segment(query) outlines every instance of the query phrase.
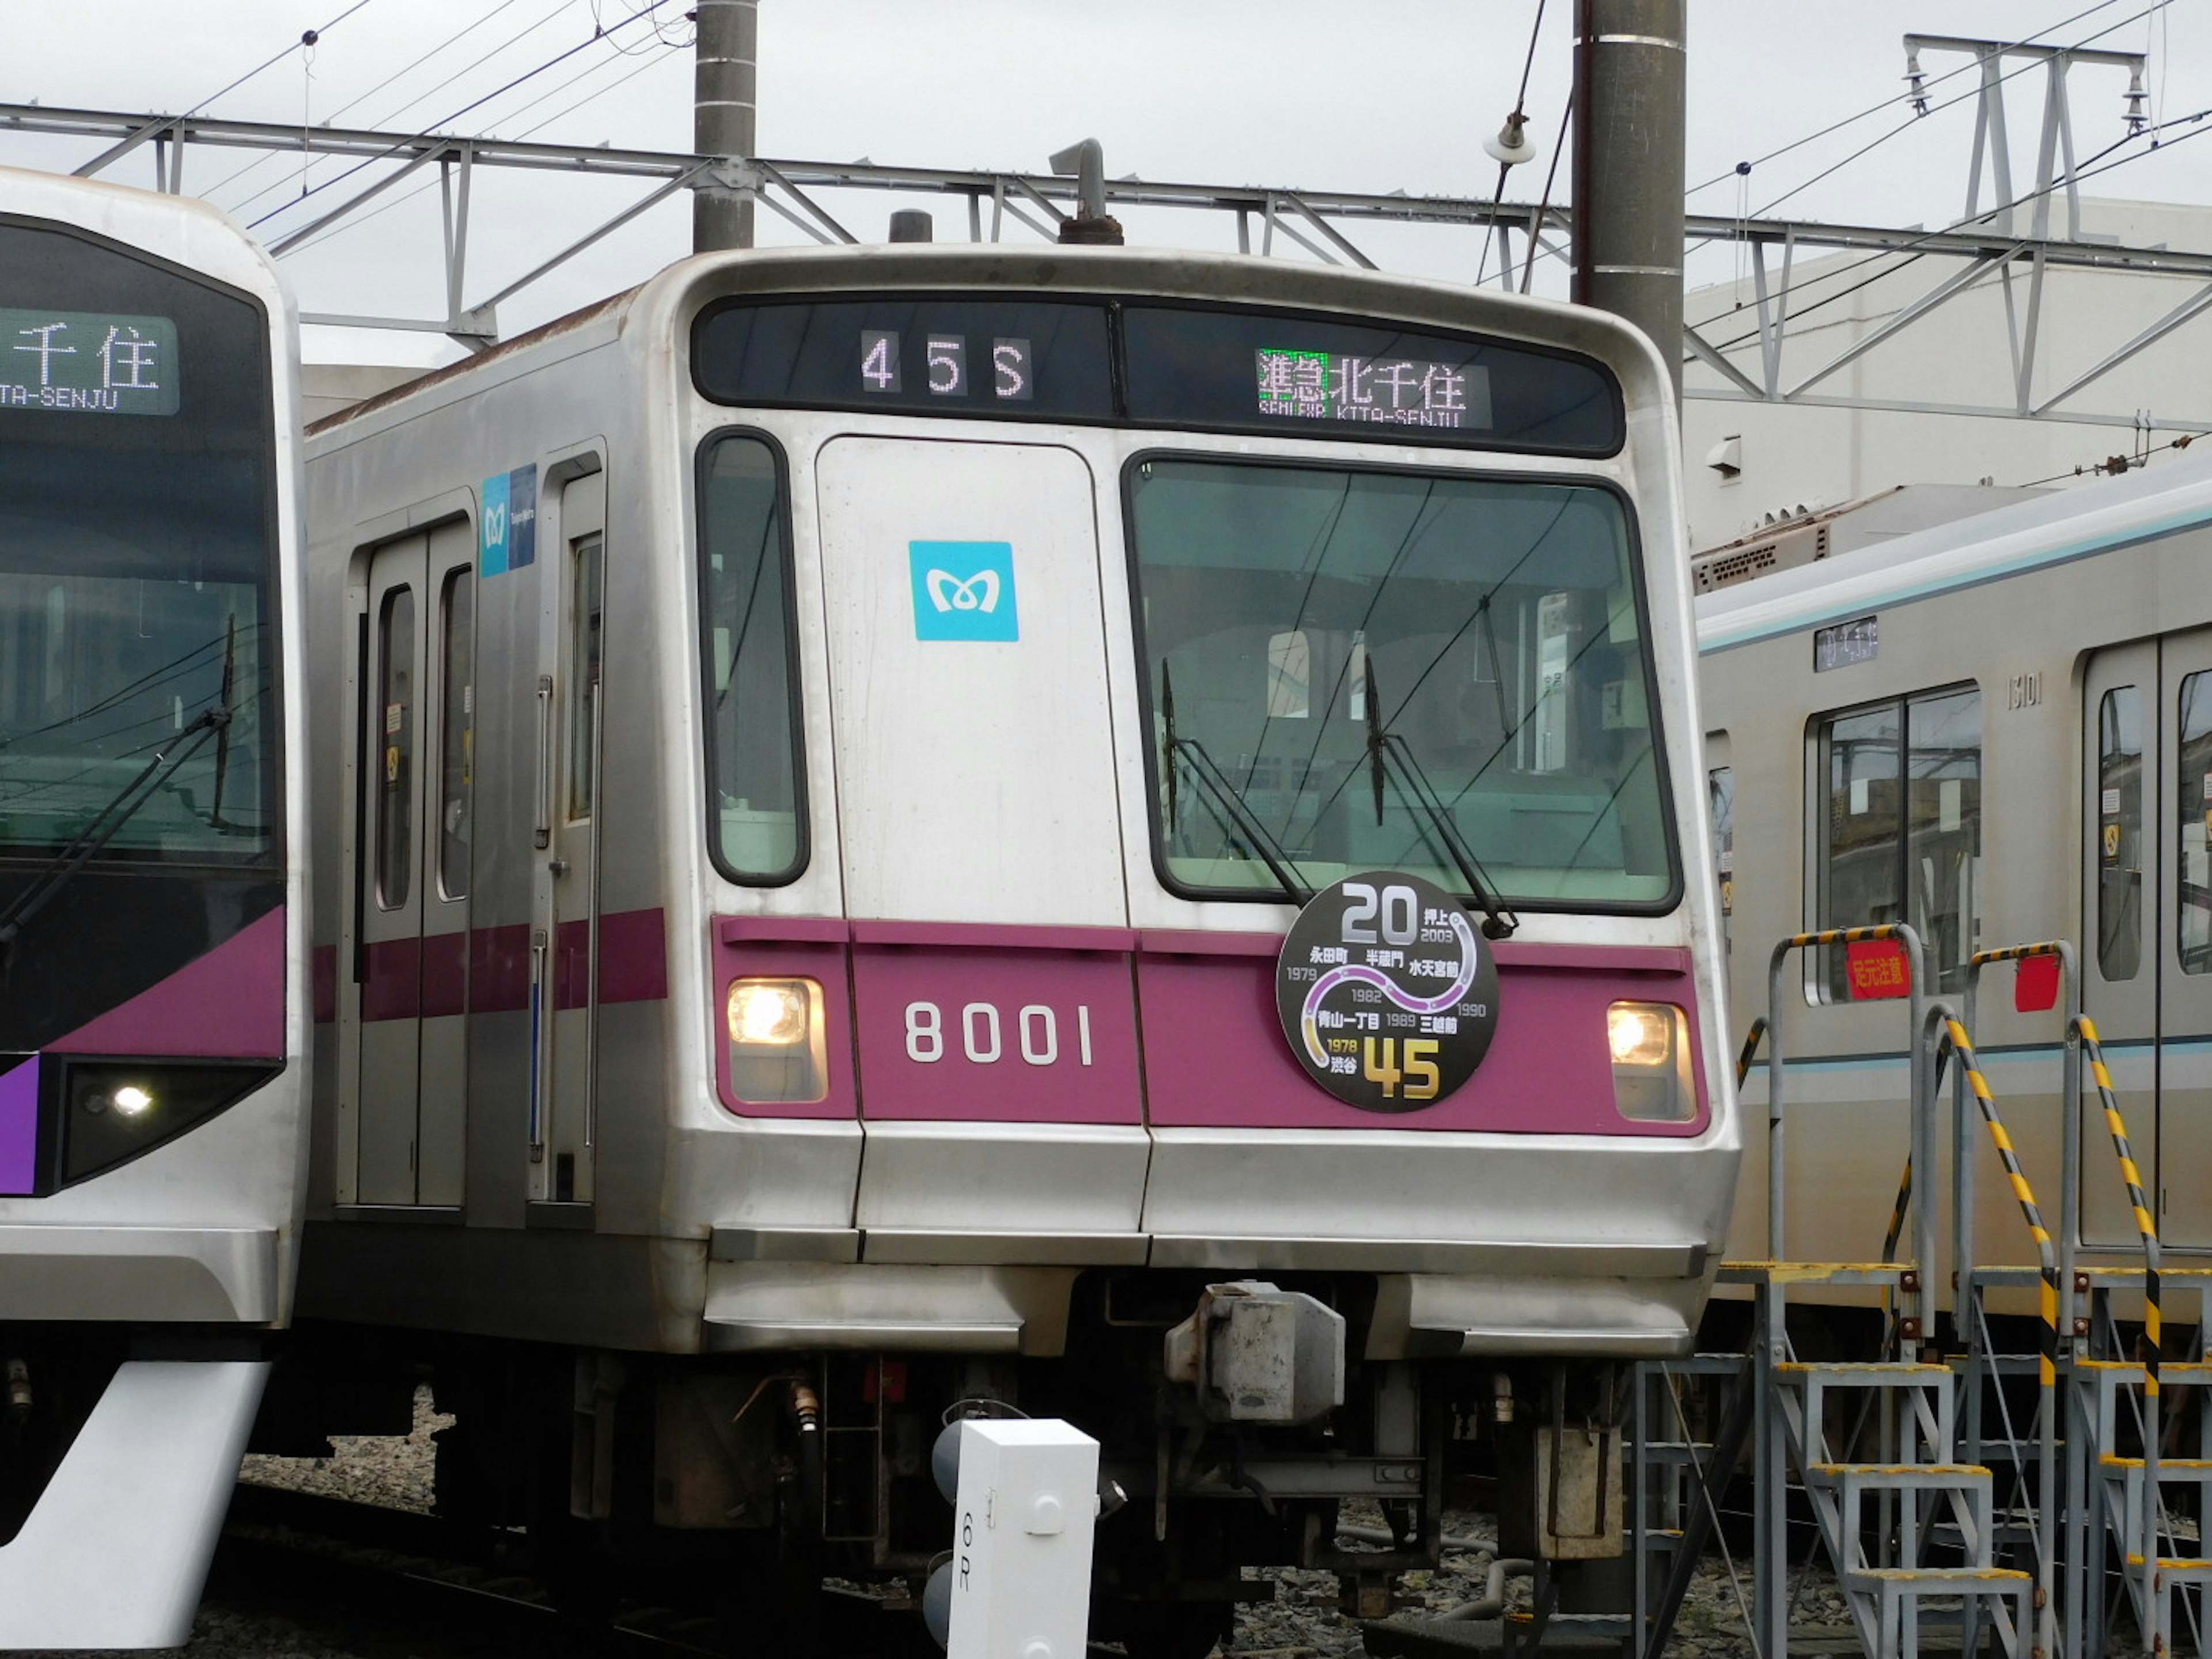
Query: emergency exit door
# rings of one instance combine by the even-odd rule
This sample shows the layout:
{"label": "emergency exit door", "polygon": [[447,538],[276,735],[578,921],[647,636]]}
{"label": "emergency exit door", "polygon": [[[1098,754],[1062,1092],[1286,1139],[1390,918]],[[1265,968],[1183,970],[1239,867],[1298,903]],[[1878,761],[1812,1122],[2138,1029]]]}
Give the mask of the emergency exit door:
{"label": "emergency exit door", "polygon": [[356,867],[358,1133],[356,1200],[365,1205],[459,1206],[462,1201],[465,1126],[466,966],[472,845],[475,606],[472,528],[459,522],[381,546],[372,555],[362,676],[363,721],[357,779],[362,795]]}

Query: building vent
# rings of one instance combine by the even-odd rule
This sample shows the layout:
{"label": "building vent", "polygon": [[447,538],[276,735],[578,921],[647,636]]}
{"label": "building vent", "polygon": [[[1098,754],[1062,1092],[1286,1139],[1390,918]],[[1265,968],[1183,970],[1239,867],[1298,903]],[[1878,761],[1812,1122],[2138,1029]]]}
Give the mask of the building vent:
{"label": "building vent", "polygon": [[1743,582],[1774,571],[1797,568],[1829,556],[1831,525],[1826,520],[1817,524],[1801,524],[1774,535],[1733,543],[1696,557],[1691,564],[1694,591],[1702,593]]}

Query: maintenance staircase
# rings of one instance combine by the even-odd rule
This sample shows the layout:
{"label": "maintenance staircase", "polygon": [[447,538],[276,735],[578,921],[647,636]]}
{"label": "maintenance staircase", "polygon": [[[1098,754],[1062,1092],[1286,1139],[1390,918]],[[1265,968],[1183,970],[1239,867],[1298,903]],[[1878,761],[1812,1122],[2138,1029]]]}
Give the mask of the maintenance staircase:
{"label": "maintenance staircase", "polygon": [[[1910,927],[1893,925],[1798,935],[1777,945],[1770,963],[1768,1008],[1784,1010],[1783,969],[1794,951],[1867,940],[1895,940],[1909,971],[1912,1142],[1881,1261],[1850,1263],[1792,1261],[1784,1249],[1787,1054],[1780,1023],[1755,1022],[1738,1065],[1740,1084],[1766,1041],[1770,1186],[1768,1260],[1723,1265],[1719,1279],[1751,1291],[1753,1336],[1747,1352],[1642,1364],[1626,1425],[1636,1602],[1623,1647],[1630,1659],[1659,1659],[1701,1549],[1717,1530],[1720,1490],[1747,1448],[1753,1477],[1750,1595],[1729,1562],[1753,1659],[1786,1659],[1807,1552],[1790,1546],[1806,1514],[1849,1613],[1849,1636],[1874,1659],[1916,1659],[1921,1650],[1996,1651],[2014,1659],[2100,1659],[2108,1650],[2204,1654],[2202,1590],[2212,1582],[2212,1547],[2199,1537],[2197,1517],[2212,1516],[2212,1457],[2168,1455],[2173,1439],[2212,1451],[2212,1368],[2201,1355],[2212,1269],[2161,1270],[2154,1225],[2092,1023],[2081,1013],[2072,947],[2058,941],[1984,952],[1972,959],[1963,1013],[1928,996],[1922,945]],[[2143,1266],[2076,1265],[2074,1227],[2047,1228],[1971,1043],[1975,989],[1986,966],[2056,957],[2065,990],[2064,1100],[2081,1102],[2086,1058],[2142,1237]],[[1936,1345],[1937,1297],[1918,1264],[1937,1261],[1938,1205],[1912,1174],[1935,1169],[1944,1070],[1951,1072],[1953,1261],[1973,1262],[1972,1163],[1984,1134],[2003,1167],[2038,1259],[2033,1267],[1970,1266],[1956,1274],[1945,1348]],[[1877,1286],[1887,1310],[1881,1351],[1858,1360],[1805,1360],[1791,1346],[1787,1318],[1790,1293],[1808,1287]],[[2002,1352],[1992,1340],[1989,1291],[2035,1290],[2039,1342],[2034,1353]],[[2184,1361],[2162,1357],[2162,1297],[2193,1294],[2200,1352]],[[1693,1434],[1683,1399],[1695,1376],[1719,1402],[1709,1439]],[[2080,1168],[2079,1111],[2062,1111],[2065,1190]],[[2179,1424],[2160,1408],[2178,1389],[2195,1402]],[[1800,1627],[1797,1650],[1836,1651]],[[2123,1317],[2143,1328],[2139,1348],[2125,1346]]]}

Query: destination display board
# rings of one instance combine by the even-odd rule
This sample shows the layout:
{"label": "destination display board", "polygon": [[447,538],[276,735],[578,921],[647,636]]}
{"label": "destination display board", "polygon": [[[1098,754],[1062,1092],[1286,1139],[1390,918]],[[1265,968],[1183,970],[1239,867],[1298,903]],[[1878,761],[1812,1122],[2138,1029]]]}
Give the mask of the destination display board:
{"label": "destination display board", "polygon": [[890,410],[953,416],[1058,420],[1592,455],[1613,454],[1626,441],[1622,398],[1613,377],[1591,359],[1489,338],[1278,310],[1146,304],[1103,298],[884,296],[811,301],[732,300],[709,307],[693,326],[692,368],[699,392],[719,404]]}
{"label": "destination display board", "polygon": [[1020,300],[969,301],[905,297],[802,303],[766,302],[726,305],[702,314],[694,331],[694,373],[702,393],[720,403],[894,410],[927,414],[1110,420],[1115,411],[1107,311],[1099,304]]}
{"label": "destination display board", "polygon": [[0,307],[0,409],[99,414],[174,415],[179,408],[178,330],[171,318]]}

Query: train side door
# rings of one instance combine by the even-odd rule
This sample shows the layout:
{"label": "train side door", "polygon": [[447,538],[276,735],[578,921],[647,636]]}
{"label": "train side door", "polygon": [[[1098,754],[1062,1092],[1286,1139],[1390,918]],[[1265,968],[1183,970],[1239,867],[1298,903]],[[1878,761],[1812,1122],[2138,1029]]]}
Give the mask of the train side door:
{"label": "train side door", "polygon": [[474,571],[471,528],[459,522],[377,548],[370,562],[362,757],[362,842],[356,862],[360,982],[358,1201],[366,1205],[460,1205],[465,1123],[465,1017],[473,741]]}
{"label": "train side door", "polygon": [[601,740],[601,670],[605,568],[604,474],[593,473],[569,482],[562,491],[558,521],[562,561],[548,592],[550,618],[543,647],[549,672],[539,683],[549,700],[544,762],[550,799],[543,805],[542,915],[550,920],[551,1012],[544,1027],[544,1070],[548,1159],[533,1182],[537,1198],[584,1204],[592,1200],[596,1133],[594,1028],[598,952],[596,810]]}
{"label": "train side door", "polygon": [[[2155,764],[2160,706],[2158,647],[2150,641],[2099,653],[2084,675],[2083,911],[2080,930],[2083,1006],[2097,1026],[2136,1152],[2148,1178],[2155,1162],[2158,1097],[2156,1055],[2160,915],[2156,901],[2162,843],[2154,832],[2155,804],[2147,768]],[[2095,1245],[2126,1245],[2139,1237],[2129,1201],[2116,1170],[2101,1109],[2093,1092],[2081,1109],[2080,1213],[2082,1239]]]}
{"label": "train side door", "polygon": [[2155,891],[2163,945],[2159,978],[2159,1109],[2154,1199],[2161,1240],[2181,1249],[2212,1247],[2212,1207],[2204,1196],[2202,1172],[2212,1166],[2212,630],[2168,637],[2160,642],[2160,766],[2148,787],[2157,800],[2161,872]]}

